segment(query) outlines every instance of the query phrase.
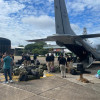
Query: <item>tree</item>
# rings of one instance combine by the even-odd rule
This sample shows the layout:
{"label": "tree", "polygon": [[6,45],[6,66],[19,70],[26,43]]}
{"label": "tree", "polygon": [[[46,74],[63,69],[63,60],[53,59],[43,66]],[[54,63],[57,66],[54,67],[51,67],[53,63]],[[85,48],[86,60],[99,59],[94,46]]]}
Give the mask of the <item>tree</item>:
{"label": "tree", "polygon": [[37,42],[33,44],[29,44],[25,46],[25,51],[28,51],[34,54],[45,55],[47,52],[48,54],[48,49],[43,49],[43,46],[47,44],[44,42]]}
{"label": "tree", "polygon": [[34,48],[34,44],[29,44],[25,46],[25,50],[30,50],[30,53]]}
{"label": "tree", "polygon": [[32,52],[34,54],[39,54],[40,50],[39,52],[39,49],[33,49]]}
{"label": "tree", "polygon": [[25,47],[23,45],[19,45],[18,47]]}
{"label": "tree", "polygon": [[47,54],[49,50],[47,49],[41,49],[40,52],[41,55],[43,55]]}

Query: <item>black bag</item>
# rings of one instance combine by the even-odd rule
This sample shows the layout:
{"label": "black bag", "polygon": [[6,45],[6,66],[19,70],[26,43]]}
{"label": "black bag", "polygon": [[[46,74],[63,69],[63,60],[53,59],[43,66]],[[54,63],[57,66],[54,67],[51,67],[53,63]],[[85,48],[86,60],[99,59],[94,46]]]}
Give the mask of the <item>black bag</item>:
{"label": "black bag", "polygon": [[27,74],[23,74],[25,75],[21,75],[19,78],[19,81],[28,81],[28,77]]}
{"label": "black bag", "polygon": [[31,60],[31,63],[34,63],[34,60]]}
{"label": "black bag", "polygon": [[77,71],[79,71],[83,73],[84,71],[83,64],[77,64]]}
{"label": "black bag", "polygon": [[32,74],[35,78],[36,79],[40,79],[40,77],[39,72],[34,71],[36,70],[31,70]]}
{"label": "black bag", "polygon": [[40,65],[40,63],[38,59],[36,62],[36,65]]}
{"label": "black bag", "polygon": [[77,64],[77,71],[80,71],[80,74],[83,74],[85,69],[83,68],[83,64]]}
{"label": "black bag", "polygon": [[75,69],[71,69],[70,74],[75,75],[77,75],[77,73]]}

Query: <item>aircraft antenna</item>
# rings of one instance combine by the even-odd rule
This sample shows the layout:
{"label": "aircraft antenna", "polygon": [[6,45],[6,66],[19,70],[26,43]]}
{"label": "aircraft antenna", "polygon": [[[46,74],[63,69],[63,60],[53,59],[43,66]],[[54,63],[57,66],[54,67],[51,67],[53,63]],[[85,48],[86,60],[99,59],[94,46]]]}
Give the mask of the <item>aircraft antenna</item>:
{"label": "aircraft antenna", "polygon": [[84,26],[83,31],[83,35],[87,35],[87,30]]}

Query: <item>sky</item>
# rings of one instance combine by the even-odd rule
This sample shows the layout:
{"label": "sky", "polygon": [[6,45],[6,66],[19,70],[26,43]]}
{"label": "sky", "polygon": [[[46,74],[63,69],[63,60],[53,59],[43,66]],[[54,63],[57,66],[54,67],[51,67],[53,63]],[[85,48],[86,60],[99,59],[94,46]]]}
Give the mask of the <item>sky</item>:
{"label": "sky", "polygon": [[[0,0],[0,37],[2,37],[7,38],[11,40],[12,47],[20,45],[24,45],[28,44],[28,42],[24,40],[28,40],[35,39],[45,38],[56,33],[55,28],[55,23],[54,4],[54,0]],[[100,0],[65,0],[68,13],[71,26],[74,31],[77,35],[82,34],[84,26],[85,27],[87,28],[87,33],[90,34],[100,33]],[[95,43],[99,43],[100,38],[89,40],[92,41]]]}

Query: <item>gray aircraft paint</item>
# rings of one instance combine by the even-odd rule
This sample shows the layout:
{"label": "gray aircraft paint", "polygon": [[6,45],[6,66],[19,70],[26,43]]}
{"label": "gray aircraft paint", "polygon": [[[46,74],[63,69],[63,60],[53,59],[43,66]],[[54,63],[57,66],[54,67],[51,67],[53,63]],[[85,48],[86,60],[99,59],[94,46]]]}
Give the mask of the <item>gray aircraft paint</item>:
{"label": "gray aircraft paint", "polygon": [[[70,34],[72,36],[76,35],[74,31],[73,33],[73,30],[71,28],[68,16],[67,10],[66,9],[65,0],[54,0],[55,8],[55,17],[56,29],[56,33],[59,34],[64,34],[62,35],[66,34]],[[79,41],[82,46],[84,46],[86,50],[92,53],[95,57],[96,58],[100,58],[100,55],[97,54],[99,53],[95,51],[95,49],[90,46],[87,42],[87,41],[81,39],[80,41]],[[71,43],[75,43],[72,38],[71,38],[69,42]],[[66,42],[68,40],[67,38]],[[65,43],[65,40],[64,41]]]}
{"label": "gray aircraft paint", "polygon": [[[42,39],[30,40],[27,41],[31,42],[46,41],[56,41],[57,43],[58,44],[63,46],[67,46],[66,47],[70,44],[70,46],[73,46],[78,45],[75,47],[79,46],[85,48],[86,51],[91,53],[95,58],[95,59],[99,59],[100,61],[100,52],[97,51],[92,47],[91,46],[89,43],[88,44],[86,40],[85,42],[85,38],[89,38],[100,37],[100,34],[96,34],[80,35],[76,35],[75,33],[71,28],[69,20],[67,11],[66,9],[65,0],[54,0],[55,14],[55,18],[56,30],[56,34],[52,36],[48,36],[47,38]],[[78,50],[77,52],[79,52]]]}
{"label": "gray aircraft paint", "polygon": [[74,35],[76,34],[72,31],[69,21],[68,14],[66,8],[65,1],[63,0],[54,0],[55,10],[55,19],[56,29],[56,33],[59,34],[67,34]]}

